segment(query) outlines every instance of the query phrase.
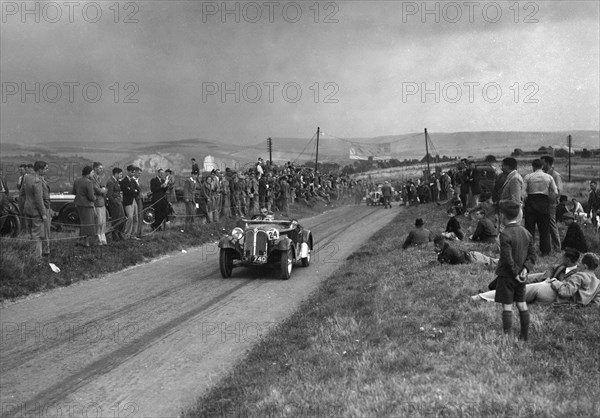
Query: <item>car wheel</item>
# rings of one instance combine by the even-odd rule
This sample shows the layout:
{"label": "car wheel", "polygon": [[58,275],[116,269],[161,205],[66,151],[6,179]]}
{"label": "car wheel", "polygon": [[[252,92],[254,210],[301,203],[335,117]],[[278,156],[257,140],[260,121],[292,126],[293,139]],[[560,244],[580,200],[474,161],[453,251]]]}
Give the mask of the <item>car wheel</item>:
{"label": "car wheel", "polygon": [[62,222],[62,223],[70,225],[78,225],[80,222],[79,215],[75,206],[66,206],[68,207],[64,208],[62,212],[60,217],[59,217]]}
{"label": "car wheel", "polygon": [[307,255],[308,256],[301,259],[301,263],[303,267],[308,267],[310,264],[311,258],[311,254],[312,250],[310,246],[309,246]]}
{"label": "car wheel", "polygon": [[8,236],[13,238],[18,236],[20,232],[20,221],[18,216],[10,214],[12,215],[6,215],[7,217],[0,233],[1,236]]}
{"label": "car wheel", "polygon": [[233,268],[233,257],[230,250],[226,249],[220,249],[220,255],[219,262],[221,274],[223,278],[227,278],[231,277]]}
{"label": "car wheel", "polygon": [[283,280],[288,280],[291,276],[293,261],[292,253],[292,249],[288,249],[287,251],[282,251],[281,254],[281,275]]}
{"label": "car wheel", "polygon": [[155,212],[154,208],[150,207],[144,209],[143,217],[143,221],[146,225],[150,225],[154,223],[155,221]]}

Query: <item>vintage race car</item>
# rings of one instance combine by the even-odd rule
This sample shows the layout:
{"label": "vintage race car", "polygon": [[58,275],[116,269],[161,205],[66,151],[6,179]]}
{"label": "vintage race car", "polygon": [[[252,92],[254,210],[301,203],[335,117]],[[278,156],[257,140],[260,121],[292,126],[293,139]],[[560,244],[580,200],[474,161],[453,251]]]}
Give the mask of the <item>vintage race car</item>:
{"label": "vintage race car", "polygon": [[279,265],[282,279],[290,279],[293,263],[299,263],[305,267],[309,266],[313,247],[313,239],[311,231],[302,227],[296,220],[242,219],[242,227],[235,227],[231,234],[224,237],[219,241],[220,255],[219,262],[222,278],[230,278],[233,268],[275,264]]}
{"label": "vintage race car", "polygon": [[366,201],[367,205],[383,205],[384,203],[384,199],[380,189],[375,191],[369,192],[366,198]]}

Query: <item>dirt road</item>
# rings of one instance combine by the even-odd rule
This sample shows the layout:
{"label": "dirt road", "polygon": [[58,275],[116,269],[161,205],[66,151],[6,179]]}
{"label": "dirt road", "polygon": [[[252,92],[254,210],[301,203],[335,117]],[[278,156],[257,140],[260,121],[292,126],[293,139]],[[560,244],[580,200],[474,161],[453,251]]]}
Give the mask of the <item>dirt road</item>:
{"label": "dirt road", "polygon": [[2,416],[69,417],[176,417],[185,406],[192,404],[200,393],[215,383],[244,352],[273,326],[286,317],[329,275],[339,267],[345,258],[398,213],[398,206],[386,211],[382,207],[346,206],[303,221],[302,225],[314,231],[315,245],[311,264],[307,269],[295,265],[289,281],[279,280],[279,270],[234,269],[232,279],[221,279],[218,267],[218,249],[215,243],[172,255],[101,278],[87,281],[22,301],[6,304],[0,308],[2,335],[0,347],[0,387]]}

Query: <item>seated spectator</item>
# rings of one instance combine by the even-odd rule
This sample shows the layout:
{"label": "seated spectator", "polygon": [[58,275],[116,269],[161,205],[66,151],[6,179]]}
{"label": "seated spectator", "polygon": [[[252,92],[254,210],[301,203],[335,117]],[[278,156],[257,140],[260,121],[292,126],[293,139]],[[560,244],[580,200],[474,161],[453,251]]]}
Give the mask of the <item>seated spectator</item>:
{"label": "seated spectator", "polygon": [[410,246],[422,246],[426,245],[433,240],[433,235],[431,231],[423,227],[424,223],[423,219],[418,218],[415,223],[416,228],[410,231],[402,247],[404,250]]}
{"label": "seated spectator", "polygon": [[559,203],[556,207],[556,222],[561,222],[563,221],[563,217],[566,213],[570,213],[566,205],[568,200],[567,196],[563,195],[561,195],[559,199]]}
{"label": "seated spectator", "polygon": [[457,218],[457,210],[454,206],[447,209],[447,215],[451,217],[448,221],[446,228],[443,234],[444,237],[451,239],[456,239],[461,240],[464,238],[464,234],[461,228],[461,226]]}
{"label": "seated spectator", "polygon": [[453,246],[446,240],[444,236],[440,235],[434,239],[434,248],[437,253],[438,251],[438,260],[440,263],[457,264],[481,263],[487,266],[496,267],[498,260],[487,256],[479,252],[462,250]]}
{"label": "seated spectator", "polygon": [[498,232],[495,226],[491,220],[485,216],[485,209],[476,209],[475,216],[478,221],[476,229],[474,233],[470,237],[471,240],[481,242],[491,243],[495,242],[498,236]]}
{"label": "seated spectator", "polygon": [[586,221],[587,221],[587,215],[580,202],[578,202],[576,198],[572,198],[572,206],[571,211],[575,216],[575,218],[580,220],[582,223]]}
{"label": "seated spectator", "polygon": [[574,248],[583,253],[587,252],[588,248],[585,236],[580,226],[575,221],[575,216],[568,212],[563,215],[563,220],[567,228],[565,236],[561,244],[561,248],[565,249],[569,247]]}

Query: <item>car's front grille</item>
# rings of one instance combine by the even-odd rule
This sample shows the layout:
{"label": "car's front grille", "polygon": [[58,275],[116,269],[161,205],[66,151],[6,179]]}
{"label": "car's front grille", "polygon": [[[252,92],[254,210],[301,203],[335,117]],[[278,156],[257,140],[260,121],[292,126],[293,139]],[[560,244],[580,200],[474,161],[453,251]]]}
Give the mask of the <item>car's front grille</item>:
{"label": "car's front grille", "polygon": [[245,232],[244,243],[244,256],[252,256],[267,255],[268,239],[267,232],[260,230],[249,230]]}
{"label": "car's front grille", "polygon": [[265,255],[267,254],[267,250],[268,238],[267,234],[265,231],[259,230],[256,234],[256,255]]}

